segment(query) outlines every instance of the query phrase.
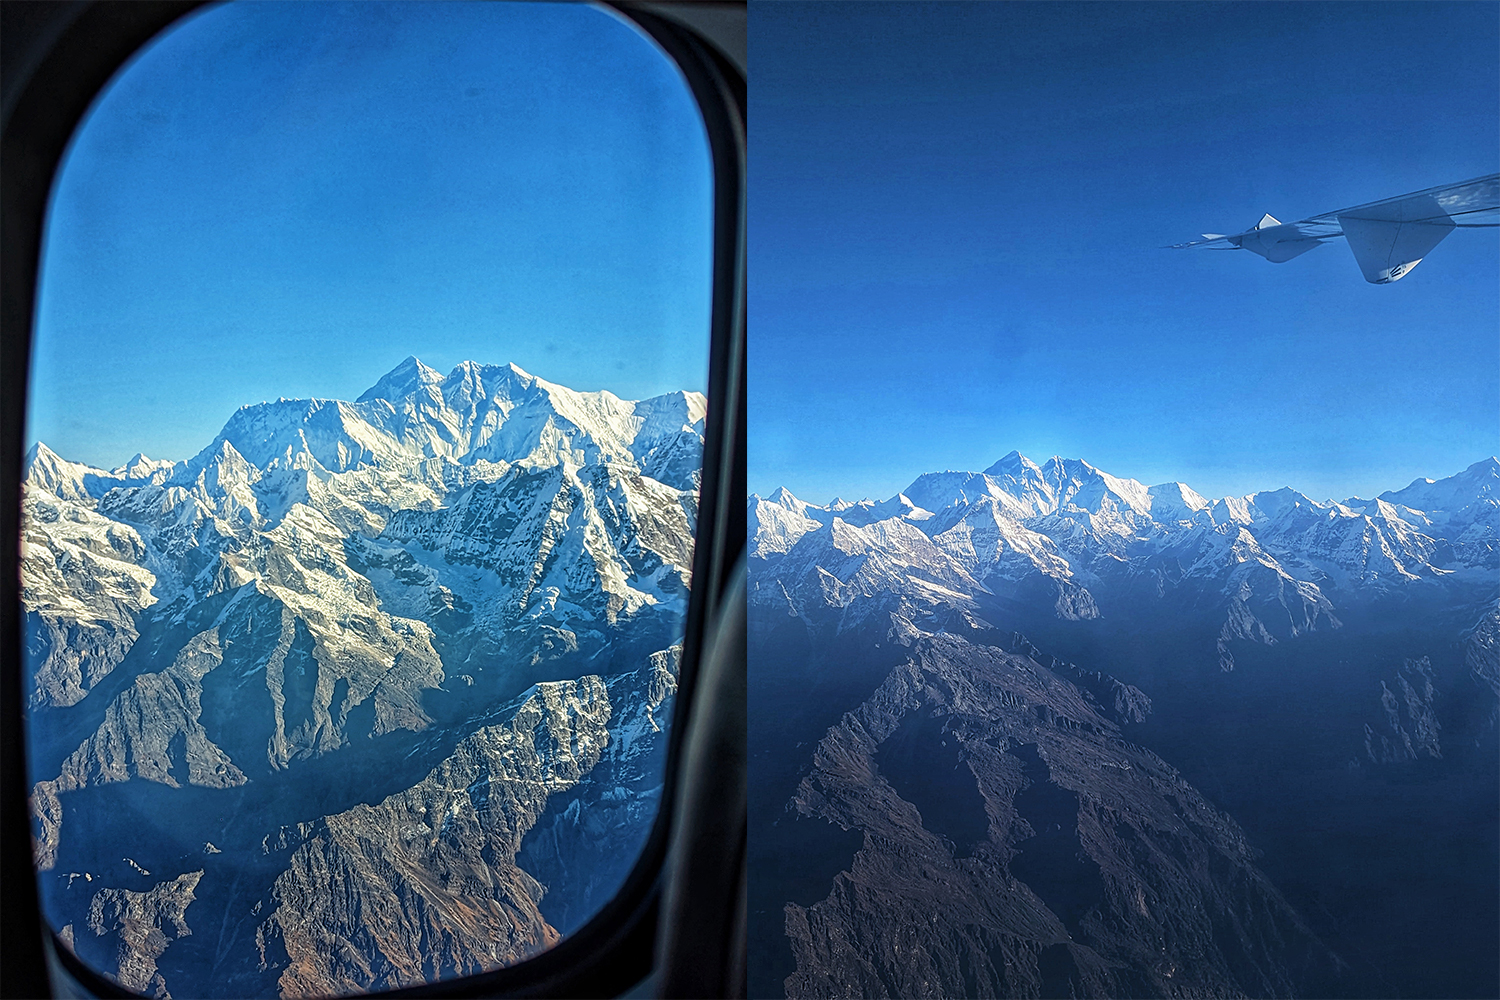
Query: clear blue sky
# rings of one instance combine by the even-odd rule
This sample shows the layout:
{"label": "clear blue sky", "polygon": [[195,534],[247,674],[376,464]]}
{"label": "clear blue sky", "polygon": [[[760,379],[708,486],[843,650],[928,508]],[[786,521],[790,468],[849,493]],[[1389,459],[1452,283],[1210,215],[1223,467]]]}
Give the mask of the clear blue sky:
{"label": "clear blue sky", "polygon": [[764,495],[782,484],[809,500],[890,496],[924,470],[982,469],[1014,448],[1038,460],[1060,453],[1151,484],[1179,479],[1214,497],[1289,485],[1320,498],[1373,494],[1423,476],[1444,477],[1496,452],[1500,402],[1497,229],[1457,231],[1409,276],[1387,287],[1366,284],[1342,240],[1278,266],[1247,253],[1161,250],[1204,233],[1240,232],[1268,212],[1286,221],[1500,170],[1500,4],[1384,3],[1185,4],[753,4],[750,29],[750,488]]}
{"label": "clear blue sky", "polygon": [[181,460],[206,445],[238,406],[286,395],[353,398],[411,353],[445,372],[461,360],[517,364],[541,377],[580,389],[608,389],[628,398],[705,386],[712,220],[710,160],[701,119],[678,71],[636,29],[585,5],[525,3],[247,3],[208,9],[171,30],[122,72],[76,135],[54,194],[44,257],[29,432],[68,458],[113,467],[136,453]]}

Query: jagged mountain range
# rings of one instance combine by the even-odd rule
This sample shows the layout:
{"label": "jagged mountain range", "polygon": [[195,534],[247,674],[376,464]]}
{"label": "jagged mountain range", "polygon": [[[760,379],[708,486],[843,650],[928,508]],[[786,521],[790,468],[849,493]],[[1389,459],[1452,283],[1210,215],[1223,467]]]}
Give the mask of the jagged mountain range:
{"label": "jagged mountain range", "polygon": [[[65,460],[40,443],[26,456],[23,557],[37,856],[49,916],[81,953],[131,985],[184,995],[315,995],[406,984],[519,960],[577,926],[613,893],[653,822],[691,566],[705,407],[702,394],[681,391],[635,402],[549,383],[516,367],[462,363],[446,376],[409,357],[356,400],[288,399],[242,407],[198,455],[178,463],[137,457],[112,472]],[[92,911],[107,890],[139,909],[161,898],[151,949],[131,945]],[[187,934],[206,919],[220,927],[220,943],[205,952]]]}
{"label": "jagged mountain range", "polygon": [[1489,458],[1448,479],[1420,481],[1369,500],[1315,501],[1289,488],[1211,501],[1180,482],[1149,487],[1070,459],[1035,463],[1014,452],[984,471],[932,473],[889,500],[808,504],[785,490],[750,499],[751,867],[751,991],[793,997],[1491,996],[1496,988],[1496,790],[1500,552],[1500,462]]}
{"label": "jagged mountain range", "polygon": [[1081,619],[1130,613],[1165,601],[1175,615],[1184,600],[1218,618],[1217,650],[1222,667],[1233,668],[1232,639],[1273,644],[1314,630],[1339,628],[1341,609],[1392,595],[1476,607],[1492,595],[1500,563],[1500,461],[1490,457],[1443,481],[1421,480],[1371,500],[1317,501],[1289,488],[1209,501],[1183,483],[1148,486],[1104,473],[1083,461],[1054,458],[1040,465],[1014,451],[981,473],[926,473],[890,500],[809,504],[782,489],[770,498],[750,498],[751,550],[777,586],[752,589],[752,598],[797,613],[807,605],[848,605],[854,597],[889,592],[929,600],[970,602],[979,595],[1010,601],[1046,600],[1060,618]]}

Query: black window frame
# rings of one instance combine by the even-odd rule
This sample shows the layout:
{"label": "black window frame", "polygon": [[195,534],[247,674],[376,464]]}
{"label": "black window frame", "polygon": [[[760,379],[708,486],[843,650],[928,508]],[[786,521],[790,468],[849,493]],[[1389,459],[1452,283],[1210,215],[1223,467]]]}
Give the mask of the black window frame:
{"label": "black window frame", "polygon": [[[385,997],[605,997],[646,991],[665,996],[744,996],[744,779],[745,372],[745,149],[746,77],[743,53],[745,0],[699,3],[612,0],[602,3],[644,31],[681,70],[706,125],[713,171],[712,303],[704,460],[692,588],[660,810],[638,862],[615,897],[582,927],[548,950],[515,965],[482,974],[367,995]],[[123,64],[176,22],[207,4],[207,0],[8,0],[0,5],[0,96],[4,126],[0,138],[0,538],[0,685],[0,995],[11,998],[68,995],[139,997],[84,965],[59,943],[41,915],[33,855],[25,758],[22,611],[20,600],[21,474],[30,353],[42,235],[52,184],[67,144],[93,102]]]}

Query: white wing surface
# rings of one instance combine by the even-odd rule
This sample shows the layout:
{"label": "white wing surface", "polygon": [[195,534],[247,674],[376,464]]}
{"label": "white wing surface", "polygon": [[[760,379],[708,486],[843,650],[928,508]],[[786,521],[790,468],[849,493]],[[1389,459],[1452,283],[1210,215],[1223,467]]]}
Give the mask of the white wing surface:
{"label": "white wing surface", "polygon": [[1205,234],[1203,239],[1175,245],[1171,248],[1247,249],[1277,264],[1291,259],[1329,240],[1345,237],[1367,282],[1386,285],[1408,274],[1440,242],[1457,228],[1491,228],[1500,225],[1500,173],[1454,184],[1445,185],[1331,212],[1284,224],[1267,214],[1252,228],[1234,235]]}

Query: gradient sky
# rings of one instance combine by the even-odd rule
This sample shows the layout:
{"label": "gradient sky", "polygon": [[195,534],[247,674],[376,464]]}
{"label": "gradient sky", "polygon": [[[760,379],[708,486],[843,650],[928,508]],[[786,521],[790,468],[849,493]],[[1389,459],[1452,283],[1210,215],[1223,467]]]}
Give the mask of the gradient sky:
{"label": "gradient sky", "polygon": [[1342,239],[1280,266],[1247,253],[1162,250],[1206,232],[1241,232],[1268,211],[1283,222],[1500,170],[1500,4],[1384,3],[1187,4],[752,4],[750,28],[750,489],[765,495],[783,484],[807,500],[891,496],[923,471],[984,468],[1014,448],[1037,460],[1059,453],[1150,484],[1178,479],[1213,497],[1290,485],[1319,498],[1374,494],[1423,476],[1444,477],[1496,452],[1500,370],[1497,229],[1456,231],[1409,276],[1387,287],[1366,284]]}
{"label": "gradient sky", "polygon": [[706,384],[711,239],[711,163],[701,118],[677,69],[643,36],[611,15],[583,5],[528,3],[250,3],[215,7],[179,23],[122,71],[76,134],[54,193],[46,234],[28,432],[66,457],[112,468],[137,453],[182,460],[207,445],[236,407],[282,396],[354,398],[410,354],[445,372],[462,360],[516,364],[552,382],[634,398]]}

